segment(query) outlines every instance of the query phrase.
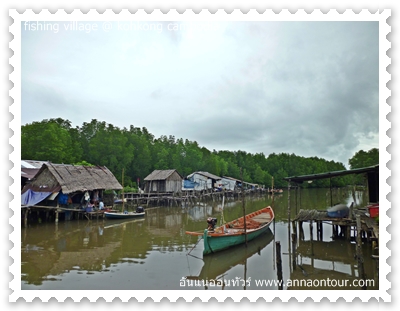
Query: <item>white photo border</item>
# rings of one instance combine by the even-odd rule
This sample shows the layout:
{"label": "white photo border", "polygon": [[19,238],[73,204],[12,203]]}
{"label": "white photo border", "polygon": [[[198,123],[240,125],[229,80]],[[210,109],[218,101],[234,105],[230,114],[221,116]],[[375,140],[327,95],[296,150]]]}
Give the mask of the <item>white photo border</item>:
{"label": "white photo border", "polygon": [[[214,298],[221,302],[231,297],[236,303],[245,298],[252,302],[261,298],[268,302],[278,298],[285,302],[294,297],[297,301],[305,301],[308,297],[315,301],[321,301],[324,297],[334,302],[343,297],[348,303],[358,297],[362,301],[369,301],[372,297],[387,302],[392,300],[388,292],[392,285],[387,278],[392,269],[387,262],[391,254],[391,250],[387,248],[387,244],[391,239],[391,235],[386,229],[391,223],[387,213],[391,206],[391,202],[386,198],[392,190],[387,181],[391,174],[386,164],[392,159],[387,150],[391,143],[391,139],[386,132],[392,127],[386,116],[392,111],[387,102],[392,92],[386,87],[392,76],[387,71],[387,67],[392,63],[387,53],[392,44],[386,39],[392,28],[387,24],[387,20],[391,15],[391,9],[377,10],[373,14],[367,9],[357,13],[350,9],[340,13],[334,9],[324,14],[321,10],[313,10],[310,14],[303,10],[298,10],[293,14],[288,10],[284,9],[277,13],[268,9],[262,12],[252,9],[245,13],[238,9],[233,10],[229,15],[222,8],[213,14],[208,10],[204,9],[197,13],[192,10],[187,10],[182,14],[172,8],[165,14],[157,8],[148,14],[143,8],[131,13],[127,9],[115,14],[110,8],[100,15],[94,8],[84,15],[78,8],[69,14],[63,10],[59,10],[54,14],[47,10],[43,10],[38,13],[28,10],[21,13],[14,9],[9,11],[9,15],[14,20],[8,31],[14,36],[8,47],[14,52],[9,62],[13,68],[10,79],[15,86],[8,92],[14,103],[8,108],[14,119],[8,124],[14,135],[8,140],[14,151],[8,156],[14,166],[9,172],[14,182],[9,188],[14,199],[8,204],[14,215],[8,220],[14,231],[8,236],[13,245],[8,254],[13,260],[9,270],[14,279],[8,284],[12,292],[9,298],[9,302],[14,302],[21,298],[29,302],[37,298],[45,302],[55,297],[60,303],[70,297],[76,302],[86,298],[93,302],[100,298],[108,302],[112,301],[117,297],[124,301],[129,301],[132,297],[141,302],[149,298],[157,303],[166,297],[170,302],[174,302],[183,297],[188,303],[198,297],[204,302]],[[21,145],[20,141],[21,123],[21,21],[100,21],[105,25],[109,22],[125,20],[144,21],[297,21],[379,21],[379,108],[380,184],[380,233],[379,290],[331,291],[276,291],[272,292],[258,291],[166,291],[156,290],[134,291],[65,291],[21,290],[21,241],[20,237],[21,225],[19,209],[20,205],[20,189],[19,178],[19,166],[21,158]]]}

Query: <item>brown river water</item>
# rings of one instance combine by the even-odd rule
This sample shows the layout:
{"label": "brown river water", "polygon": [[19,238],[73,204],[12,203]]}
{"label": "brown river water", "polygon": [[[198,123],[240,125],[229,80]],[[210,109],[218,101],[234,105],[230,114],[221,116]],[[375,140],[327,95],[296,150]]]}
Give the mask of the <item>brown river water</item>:
{"label": "brown river water", "polygon": [[[21,290],[173,290],[236,289],[256,290],[265,289],[275,290],[280,289],[359,289],[357,260],[355,259],[356,243],[342,239],[332,239],[332,225],[323,223],[323,239],[317,242],[314,236],[312,256],[308,223],[303,226],[305,235],[304,240],[298,239],[294,255],[291,239],[292,227],[288,219],[288,197],[287,190],[282,194],[273,198],[267,195],[254,197],[248,196],[245,201],[246,214],[269,205],[275,209],[275,220],[267,233],[245,245],[241,245],[219,253],[202,257],[203,246],[197,237],[188,235],[184,232],[205,230],[207,217],[216,217],[220,222],[222,202],[201,202],[189,205],[147,208],[144,219],[128,220],[109,220],[105,219],[61,221],[57,224],[51,222],[38,224],[32,223],[21,229]],[[301,208],[306,209],[323,209],[329,206],[330,196],[327,189],[301,190]],[[370,243],[363,244],[364,267],[368,283],[367,289],[379,289],[377,262],[371,258],[372,248]],[[226,199],[222,213],[226,222],[243,216],[242,202]],[[342,189],[335,192],[335,199],[343,203],[354,201],[350,191]],[[276,242],[280,242],[282,263],[282,287],[278,282]],[[366,204],[363,192],[356,192],[356,205],[361,206]],[[298,207],[293,205],[293,200],[299,200],[291,191],[291,220],[296,214]]]}

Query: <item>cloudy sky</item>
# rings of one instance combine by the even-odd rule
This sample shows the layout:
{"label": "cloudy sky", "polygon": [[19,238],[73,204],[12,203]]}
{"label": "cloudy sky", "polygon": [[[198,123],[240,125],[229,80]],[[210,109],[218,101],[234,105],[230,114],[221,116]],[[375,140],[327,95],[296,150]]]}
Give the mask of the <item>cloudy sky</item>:
{"label": "cloudy sky", "polygon": [[355,152],[379,147],[379,33],[378,22],[127,22],[113,22],[106,25],[100,22],[47,22],[22,22],[22,105],[21,110],[22,124],[58,117],[71,121],[74,127],[95,119],[121,127],[146,127],[154,136],[169,135],[194,141],[211,150],[242,150],[252,153],[292,153],[306,157],[315,156],[340,162],[346,165]]}

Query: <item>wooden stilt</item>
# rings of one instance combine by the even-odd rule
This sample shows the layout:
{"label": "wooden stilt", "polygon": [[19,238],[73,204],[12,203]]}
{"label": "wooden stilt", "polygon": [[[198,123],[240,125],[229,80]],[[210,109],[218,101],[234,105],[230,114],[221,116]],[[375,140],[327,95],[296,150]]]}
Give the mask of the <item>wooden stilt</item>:
{"label": "wooden stilt", "polygon": [[311,256],[314,256],[314,252],[313,247],[314,247],[313,243],[314,245],[313,240],[313,221],[310,221],[309,226],[310,232],[310,236],[311,252]]}
{"label": "wooden stilt", "polygon": [[356,240],[357,244],[356,249],[356,253],[358,264],[358,270],[359,278],[363,280],[363,285],[365,286],[360,287],[364,290],[367,289],[366,287],[364,267],[364,262],[362,250],[361,230],[361,223],[360,216],[358,215],[356,216],[357,232],[357,236]]}
{"label": "wooden stilt", "polygon": [[282,267],[281,250],[281,246],[279,241],[276,241],[276,255],[277,261],[276,259],[277,271],[277,275],[279,286],[278,284],[278,289],[281,290],[283,289],[282,274]]}
{"label": "wooden stilt", "polygon": [[27,227],[28,219],[29,208],[26,208],[24,212],[24,226]]}
{"label": "wooden stilt", "polygon": [[292,233],[292,266],[294,271],[296,268],[296,247],[297,241],[296,234],[294,233]]}
{"label": "wooden stilt", "polygon": [[299,239],[303,241],[304,239],[304,235],[303,222],[301,221],[299,221]]}

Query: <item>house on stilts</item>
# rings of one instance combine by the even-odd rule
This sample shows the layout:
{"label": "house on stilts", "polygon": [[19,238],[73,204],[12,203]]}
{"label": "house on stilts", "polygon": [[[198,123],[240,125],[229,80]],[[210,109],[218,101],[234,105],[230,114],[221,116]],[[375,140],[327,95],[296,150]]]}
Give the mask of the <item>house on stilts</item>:
{"label": "house on stilts", "polygon": [[[50,211],[56,212],[57,215],[66,211],[82,210],[89,200],[95,203],[104,198],[104,190],[121,190],[122,186],[108,168],[103,166],[86,166],[62,164],[54,164],[49,162],[45,162],[33,178],[26,183],[21,192],[21,204],[22,210],[28,213],[34,207],[37,211],[44,210],[48,213]],[[73,213],[65,213],[67,220],[71,217]],[[112,204],[113,198],[110,203]]]}
{"label": "house on stilts", "polygon": [[169,170],[155,170],[144,179],[145,183],[145,193],[175,193],[181,191],[182,183],[183,178],[176,169],[171,169]]}

